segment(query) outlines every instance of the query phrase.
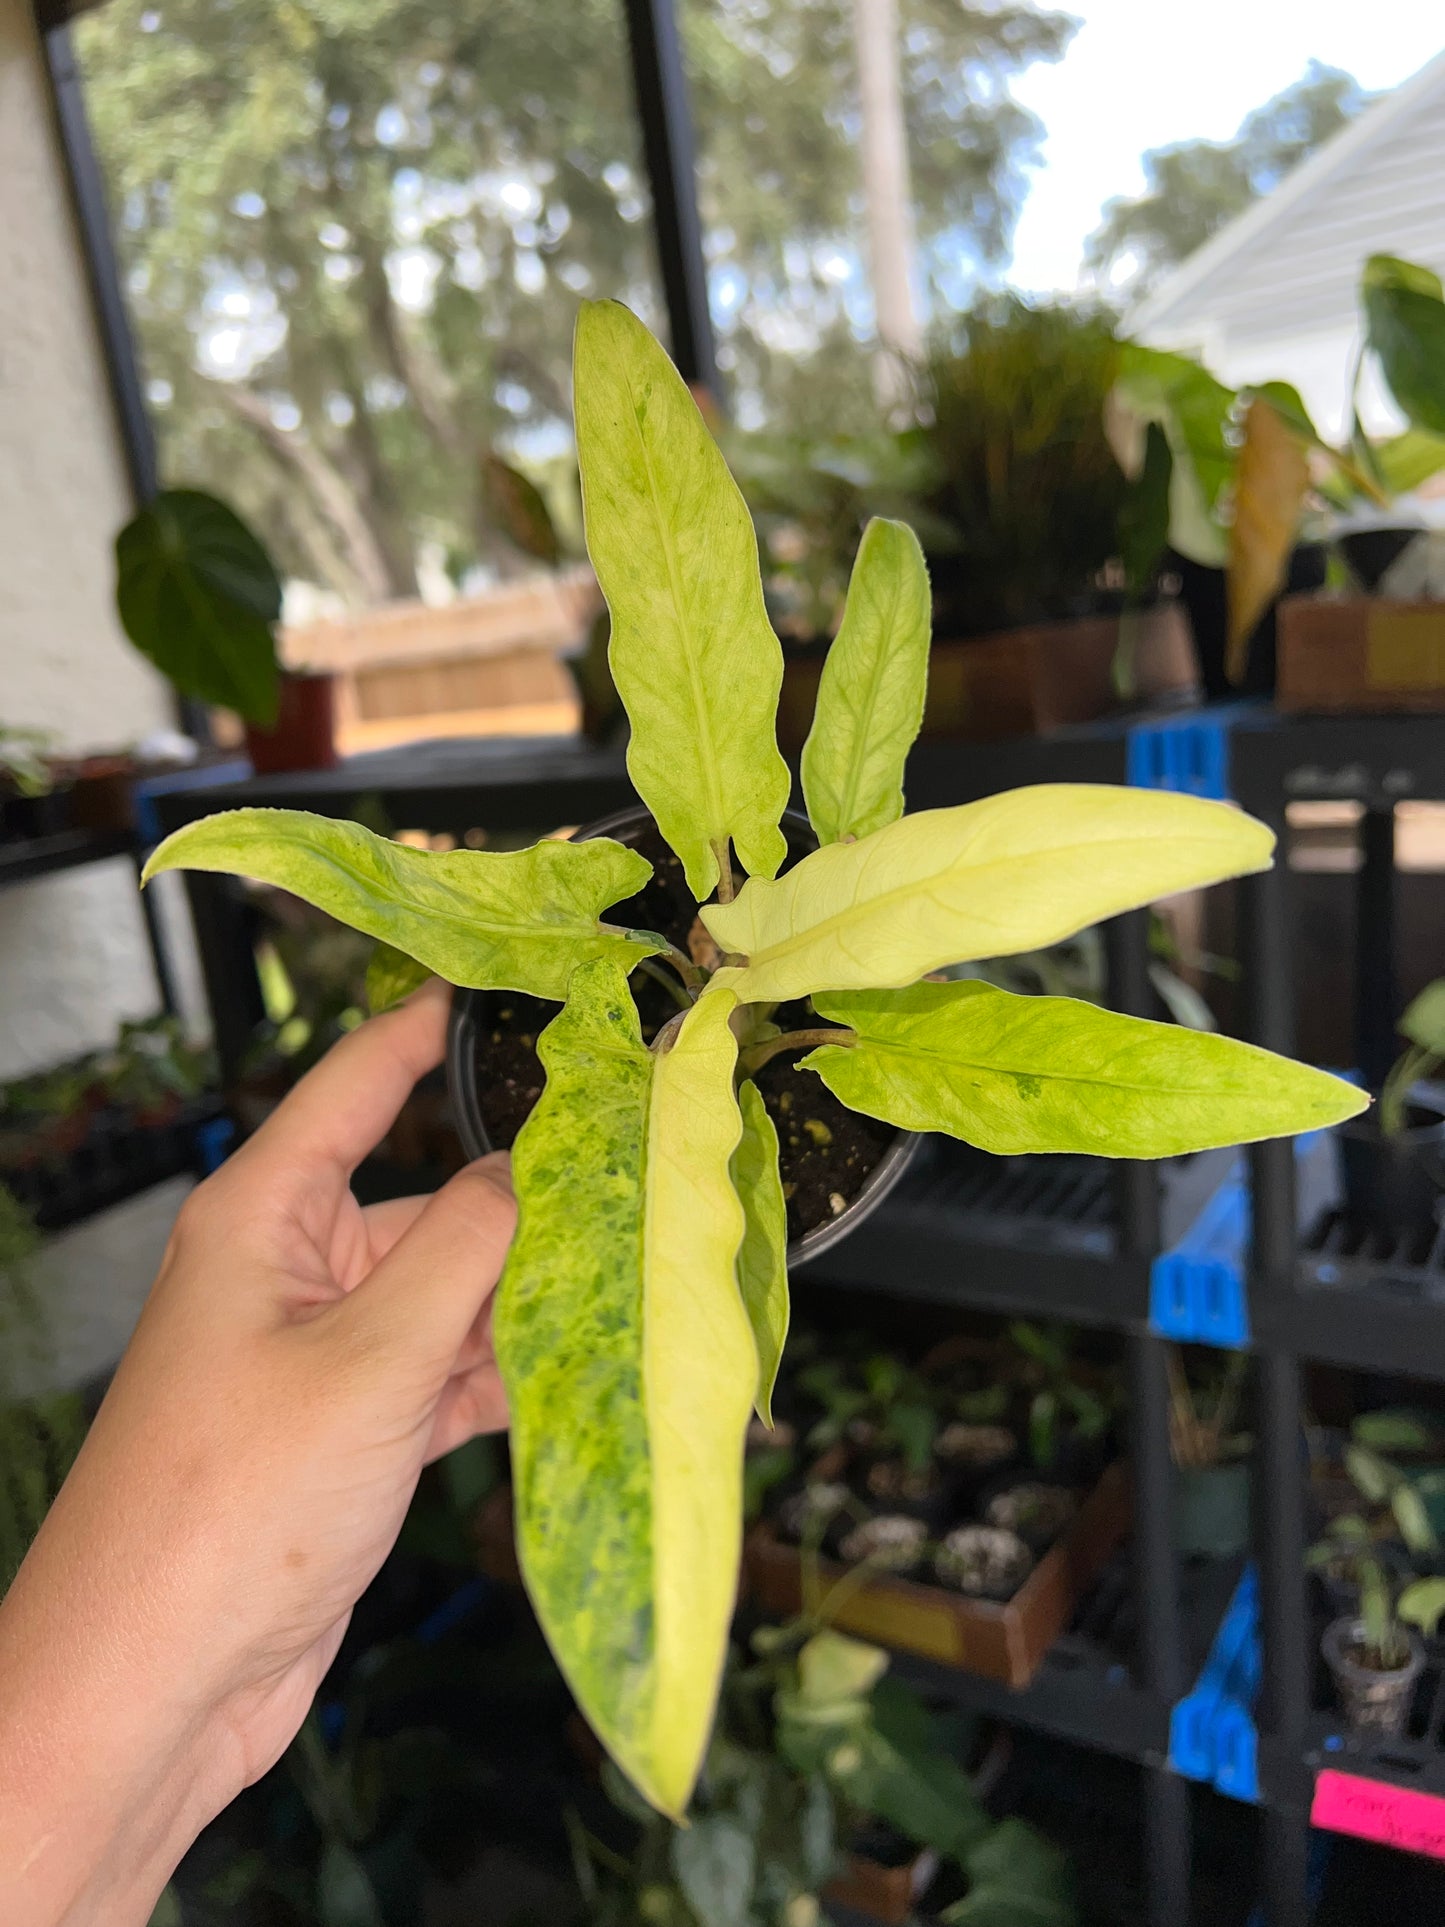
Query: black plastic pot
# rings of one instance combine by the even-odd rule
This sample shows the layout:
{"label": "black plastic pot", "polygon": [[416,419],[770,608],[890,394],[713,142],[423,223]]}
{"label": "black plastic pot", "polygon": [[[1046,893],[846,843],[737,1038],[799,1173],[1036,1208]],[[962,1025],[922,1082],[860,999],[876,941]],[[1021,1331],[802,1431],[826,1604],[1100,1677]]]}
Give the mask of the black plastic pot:
{"label": "black plastic pot", "polygon": [[1445,1107],[1429,1102],[1421,1091],[1411,1095],[1410,1108],[1413,1114],[1430,1113],[1429,1121],[1416,1122],[1390,1138],[1382,1134],[1375,1109],[1338,1126],[1347,1214],[1357,1225],[1386,1234],[1404,1235],[1417,1242],[1434,1236],[1438,1204],[1445,1181]]}
{"label": "black plastic pot", "polygon": [[1172,1468],[1172,1536],[1176,1551],[1183,1556],[1230,1558],[1245,1550],[1250,1541],[1251,1503],[1250,1467],[1246,1459],[1211,1465]]}
{"label": "black plastic pot", "polygon": [[1338,536],[1337,541],[1351,570],[1367,593],[1377,593],[1382,577],[1422,531],[1417,527],[1381,527],[1355,530]]}
{"label": "black plastic pot", "polygon": [[[1206,701],[1224,700],[1244,695],[1273,695],[1276,677],[1276,605],[1272,603],[1250,638],[1245,676],[1240,686],[1231,685],[1226,673],[1228,619],[1226,577],[1223,570],[1206,566],[1170,551],[1167,571],[1180,577],[1180,594],[1188,613]],[[1300,544],[1291,554],[1287,576],[1281,595],[1313,592],[1325,586],[1328,553],[1322,544]]]}
{"label": "black plastic pot", "polygon": [[1418,1679],[1425,1662],[1424,1646],[1413,1630],[1403,1627],[1397,1629],[1408,1643],[1409,1657],[1403,1665],[1386,1670],[1365,1665],[1357,1656],[1365,1641],[1364,1621],[1340,1617],[1329,1626],[1322,1637],[1321,1648],[1335,1684],[1341,1708],[1352,1731],[1384,1736],[1399,1736],[1406,1724]]}
{"label": "black plastic pot", "polygon": [[[476,1042],[482,1000],[495,993],[459,989],[454,992],[448,1034],[446,1072],[452,1111],[467,1158],[483,1157],[493,1148],[487,1137],[480,1107]],[[835,1218],[816,1226],[789,1243],[787,1255],[790,1266],[812,1260],[842,1242],[884,1199],[906,1172],[923,1141],[918,1135],[900,1130],[892,1146],[866,1177],[857,1194]],[[575,841],[607,836],[628,845],[654,823],[649,813],[639,805],[588,825],[573,833]],[[811,826],[799,812],[788,810],[781,823],[794,855],[803,855],[818,847]]]}

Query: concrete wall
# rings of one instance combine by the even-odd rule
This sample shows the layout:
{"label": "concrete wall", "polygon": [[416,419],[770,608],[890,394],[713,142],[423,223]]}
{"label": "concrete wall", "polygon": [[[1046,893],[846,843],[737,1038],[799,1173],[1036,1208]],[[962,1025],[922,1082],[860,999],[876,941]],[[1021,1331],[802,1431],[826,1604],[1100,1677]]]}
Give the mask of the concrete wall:
{"label": "concrete wall", "polygon": [[[28,0],[0,0],[0,722],[50,727],[68,749],[123,744],[174,720],[167,688],[125,641],[113,613],[111,540],[133,508]],[[48,879],[0,893],[0,1079],[109,1041],[120,1018],[156,1009],[156,991],[131,869],[123,863]]]}

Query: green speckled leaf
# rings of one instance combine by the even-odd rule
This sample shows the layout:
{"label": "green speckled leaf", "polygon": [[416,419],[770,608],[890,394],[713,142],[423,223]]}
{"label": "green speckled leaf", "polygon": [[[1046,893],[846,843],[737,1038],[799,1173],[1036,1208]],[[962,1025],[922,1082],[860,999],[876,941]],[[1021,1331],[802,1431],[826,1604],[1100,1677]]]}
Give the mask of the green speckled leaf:
{"label": "green speckled leaf", "polygon": [[574,364],[575,419],[588,549],[611,613],[610,663],[632,730],[627,763],[633,782],[685,869],[690,890],[701,901],[711,894],[719,875],[719,854],[730,838],[746,871],[772,878],[786,851],[779,823],[789,795],[789,774],[775,744],[775,714],[782,676],[782,651],[766,617],[752,519],[697,408],[664,351],[638,319],[616,302],[584,303],[577,322]]}
{"label": "green speckled leaf", "polygon": [[737,1264],[739,1289],[752,1329],[758,1357],[757,1412],[766,1425],[772,1426],[771,1399],[788,1331],[790,1306],[786,1259],[787,1230],[786,1205],[781,1185],[778,1136],[757,1086],[749,1080],[743,1083],[738,1094],[743,1129],[732,1163],[732,1179],[745,1213],[745,1229]]}
{"label": "green speckled leaf", "polygon": [[367,967],[365,986],[368,1008],[374,1016],[404,1000],[432,974],[426,967],[390,944],[379,942],[372,954]]}
{"label": "green speckled leaf", "polygon": [[808,816],[822,844],[864,835],[896,820],[904,812],[903,775],[908,752],[921,726],[926,693],[931,625],[931,598],[926,564],[916,536],[905,524],[875,518],[866,526],[850,580],[843,623],[828,652],[821,675],[814,720],[800,760]]}
{"label": "green speckled leaf", "polygon": [[508,989],[560,1000],[578,963],[607,958],[630,970],[639,958],[665,947],[655,935],[625,932],[600,921],[603,908],[634,896],[652,873],[642,856],[604,837],[577,843],[546,841],[518,852],[422,852],[377,836],[358,824],[301,812],[257,808],[221,813],[188,825],[170,835],[149,858],[142,881],[164,870],[189,868],[242,875],[288,890],[349,925],[390,945],[452,984],[472,988]]}
{"label": "green speckled leaf", "polygon": [[510,1405],[519,1556],[538,1617],[585,1715],[618,1764],[655,1806],[678,1818],[685,1810],[710,1731],[734,1599],[740,1549],[742,1448],[757,1376],[757,1359],[733,1269],[744,1220],[728,1174],[741,1126],[732,1086],[737,1047],[728,1023],[735,1000],[714,990],[692,1009],[665,1055],[646,1050],[622,969],[600,962],[576,971],[565,1007],[538,1042],[548,1082],[512,1153],[520,1221],[497,1298],[493,1338]]}
{"label": "green speckled leaf", "polygon": [[1359,1113],[1369,1100],[1362,1091],[1337,1077],[1230,1038],[1120,1015],[1070,998],[1020,996],[966,980],[893,991],[816,997],[820,1013],[856,1031],[853,1048],[821,1047],[802,1061],[849,1107],[911,1130],[946,1132],[996,1154],[1075,1152],[1126,1158],[1156,1158],[1316,1129]]}
{"label": "green speckled leaf", "polygon": [[825,989],[902,987],[947,964],[1043,948],[1107,917],[1183,890],[1268,867],[1274,839],[1267,827],[1228,805],[1182,795],[1113,786],[1050,784],[1012,790],[971,804],[910,815],[851,844],[832,844],[810,854],[778,881],[751,879],[731,904],[706,906],[702,921],[724,951],[747,957],[748,967],[718,974],[745,1001],[781,1001]]}

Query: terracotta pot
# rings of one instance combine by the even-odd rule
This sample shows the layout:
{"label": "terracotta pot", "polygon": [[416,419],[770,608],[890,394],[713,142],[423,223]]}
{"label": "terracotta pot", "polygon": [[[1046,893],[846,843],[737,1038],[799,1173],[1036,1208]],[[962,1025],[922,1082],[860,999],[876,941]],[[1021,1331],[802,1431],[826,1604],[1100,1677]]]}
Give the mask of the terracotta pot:
{"label": "terracotta pot", "polygon": [[[1046,623],[960,640],[937,638],[931,648],[923,737],[993,742],[1096,720],[1121,708],[1113,679],[1122,619],[1112,615]],[[1188,627],[1179,606],[1164,602],[1136,617],[1134,677],[1140,703],[1148,705],[1198,694]],[[825,650],[787,659],[778,717],[779,742],[785,754],[796,754],[808,736]]]}
{"label": "terracotta pot", "polygon": [[74,827],[102,831],[123,831],[135,827],[134,785],[137,777],[136,765],[128,756],[97,756],[80,759],[68,766],[67,774],[71,785],[69,812]]}
{"label": "terracotta pot", "polygon": [[[446,1066],[448,1091],[454,1118],[468,1159],[485,1156],[491,1148],[481,1116],[475,1039],[481,999],[491,994],[461,989],[454,992],[448,1035]],[[919,1135],[899,1130],[892,1146],[868,1174],[856,1195],[835,1218],[814,1227],[788,1245],[787,1260],[794,1265],[821,1255],[847,1237],[884,1199],[904,1175],[923,1141]],[[601,835],[625,842],[653,823],[649,813],[639,805],[576,830],[573,840],[584,841]],[[781,824],[795,850],[804,852],[816,848],[816,839],[809,823],[799,812],[786,811]]]}
{"label": "terracotta pot", "polygon": [[284,672],[281,679],[279,708],[275,724],[268,730],[246,723],[245,739],[254,772],[260,776],[331,768],[337,761],[334,724],[334,678],[330,672]]}

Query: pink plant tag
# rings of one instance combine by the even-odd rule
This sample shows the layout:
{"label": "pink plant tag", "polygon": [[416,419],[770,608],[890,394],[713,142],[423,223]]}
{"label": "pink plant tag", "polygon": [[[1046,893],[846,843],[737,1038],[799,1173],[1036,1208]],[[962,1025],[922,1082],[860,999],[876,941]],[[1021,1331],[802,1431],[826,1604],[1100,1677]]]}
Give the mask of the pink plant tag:
{"label": "pink plant tag", "polygon": [[1313,1825],[1445,1860],[1445,1798],[1403,1788],[1333,1770],[1323,1770],[1317,1776],[1311,1811]]}

